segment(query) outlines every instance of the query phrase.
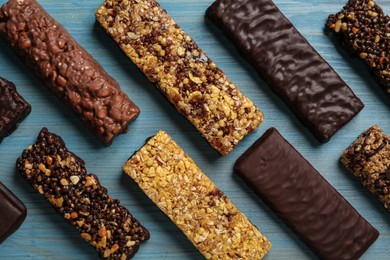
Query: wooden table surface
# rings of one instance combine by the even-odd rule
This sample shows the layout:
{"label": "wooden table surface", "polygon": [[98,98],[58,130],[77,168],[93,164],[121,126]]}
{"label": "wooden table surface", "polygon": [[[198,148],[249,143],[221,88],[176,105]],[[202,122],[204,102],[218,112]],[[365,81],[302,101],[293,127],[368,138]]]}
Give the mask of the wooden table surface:
{"label": "wooden table surface", "polygon": [[[179,230],[143,193],[121,170],[123,164],[133,152],[142,146],[146,138],[153,135],[160,129],[167,131],[182,148],[194,159],[197,164],[216,184],[272,242],[273,246],[266,259],[311,259],[315,256],[294,234],[232,171],[235,160],[270,127],[276,127],[282,134],[381,234],[379,238],[364,255],[362,259],[390,259],[390,216],[378,201],[363,188],[358,181],[339,164],[338,159],[343,150],[363,131],[372,125],[377,124],[390,135],[390,101],[372,78],[364,65],[352,59],[328,37],[324,27],[328,14],[338,12],[347,1],[331,0],[275,0],[276,4],[313,46],[335,69],[366,105],[363,111],[341,130],[327,144],[320,144],[301,124],[244,60],[220,31],[204,18],[204,12],[213,0],[160,0],[161,4],[176,21],[200,46],[208,55],[249,98],[264,112],[266,119],[256,131],[245,138],[235,150],[225,157],[219,156],[196,131],[194,127],[172,107],[154,86],[150,84],[95,22],[94,12],[103,1],[99,0],[39,0],[45,9],[66,28],[81,45],[88,50],[119,83],[121,87],[140,108],[141,113],[137,120],[130,125],[129,132],[116,138],[110,147],[105,147],[87,130],[82,126],[78,118],[38,81],[4,42],[0,40],[0,75],[15,83],[18,90],[32,106],[32,113],[11,136],[7,137],[0,145],[0,180],[10,188],[28,207],[28,216],[20,229],[0,245],[0,259],[96,259],[97,255],[92,247],[82,240],[77,232],[59,216],[43,198],[37,194],[15,170],[15,160],[27,146],[35,142],[38,133],[43,126],[63,137],[69,149],[85,160],[89,172],[97,174],[112,196],[120,200],[151,232],[151,240],[142,244],[134,259],[202,259],[201,255]],[[377,0],[386,12],[390,14],[390,1]],[[0,0],[1,5],[7,1]]]}

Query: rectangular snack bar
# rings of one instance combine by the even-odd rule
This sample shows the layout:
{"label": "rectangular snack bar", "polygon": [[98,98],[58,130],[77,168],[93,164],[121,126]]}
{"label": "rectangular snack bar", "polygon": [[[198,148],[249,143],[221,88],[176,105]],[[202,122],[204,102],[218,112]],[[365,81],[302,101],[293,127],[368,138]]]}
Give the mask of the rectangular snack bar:
{"label": "rectangular snack bar", "polygon": [[222,155],[226,155],[249,133],[255,130],[263,120],[263,115],[249,99],[245,97],[217,66],[206,55],[191,38],[188,34],[184,32],[155,0],[148,0],[138,1],[106,0],[96,13],[97,20],[123,51],[138,67],[152,83],[156,85],[180,113],[184,115],[196,128],[209,143]]}
{"label": "rectangular snack bar", "polygon": [[132,178],[153,202],[169,217],[207,259],[260,259],[267,253],[272,244],[259,231],[235,206],[213,182],[198,168],[193,160],[163,131],[160,131],[152,138],[123,165],[124,172]]}
{"label": "rectangular snack bar", "polygon": [[390,138],[378,126],[374,125],[364,132],[345,150],[340,159],[341,163],[352,173],[353,173],[362,184],[366,188],[380,200],[390,214]]}
{"label": "rectangular snack bar", "polygon": [[149,239],[149,233],[130,213],[127,209],[120,205],[119,201],[111,197],[100,183],[97,176],[93,174],[87,174],[84,161],[68,150],[61,137],[49,132],[44,127],[39,134],[37,142],[26,149],[16,163],[17,170],[39,194],[49,201],[55,210],[80,233],[81,237],[92,245],[97,251],[100,257],[104,259],[119,259],[124,260],[133,256],[139,248],[140,242]]}
{"label": "rectangular snack bar", "polygon": [[335,14],[331,14],[328,19],[326,26],[333,31],[343,47],[354,56],[359,58],[366,63],[377,80],[390,98],[390,28],[389,30],[390,17],[384,13],[381,7],[372,0],[350,0],[343,8],[343,10]]}
{"label": "rectangular snack bar", "polygon": [[25,219],[27,214],[27,210],[23,202],[18,199],[4,184],[0,182],[0,244],[17,230],[21,225]]}
{"label": "rectangular snack bar", "polygon": [[313,167],[301,154],[282,137],[276,129],[270,128],[237,160],[234,167],[235,171],[275,212],[307,245],[321,259],[358,259],[379,236],[378,231],[369,224]]}
{"label": "rectangular snack bar", "polygon": [[0,78],[0,143],[2,142],[3,138],[9,135],[16,130],[19,124],[30,114],[31,110],[30,104],[26,102],[24,98],[17,92],[16,87],[13,83],[1,77]]}
{"label": "rectangular snack bar", "polygon": [[127,131],[127,125],[139,115],[139,109],[120,88],[117,82],[109,76],[91,55],[75,41],[69,33],[56,21],[34,0],[10,0],[0,8],[0,36],[5,39],[16,53],[45,85],[70,107],[104,144],[109,145],[115,136]]}
{"label": "rectangular snack bar", "polygon": [[320,142],[326,142],[344,125],[350,121],[364,106],[360,100],[333,69],[306,40],[280,11],[271,0],[217,0],[207,9],[206,14],[227,36],[234,44],[243,57],[253,66],[270,87],[288,106],[297,117],[314,135]]}

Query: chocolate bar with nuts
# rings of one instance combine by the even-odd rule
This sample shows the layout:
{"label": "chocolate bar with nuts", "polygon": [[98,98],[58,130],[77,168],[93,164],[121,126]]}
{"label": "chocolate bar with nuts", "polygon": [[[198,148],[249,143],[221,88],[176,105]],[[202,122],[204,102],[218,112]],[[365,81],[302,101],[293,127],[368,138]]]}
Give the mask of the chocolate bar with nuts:
{"label": "chocolate bar with nuts", "polygon": [[195,163],[174,141],[166,132],[160,131],[152,138],[123,165],[124,172],[132,178],[152,201],[169,217],[207,259],[261,259],[270,250],[271,244],[247,218],[240,212],[226,195],[197,167]]}
{"label": "chocolate bar with nuts", "polygon": [[212,62],[187,33],[185,33],[155,0],[135,1],[107,0],[96,12],[97,20],[123,51],[138,67],[152,83],[156,85],[180,113],[184,115],[196,128],[207,141],[222,155],[226,155],[249,133],[255,130],[263,120],[263,115],[249,99],[245,97],[217,66]]}
{"label": "chocolate bar with nuts", "polygon": [[207,9],[206,14],[215,24],[219,26],[234,44],[243,57],[247,59],[271,88],[288,106],[297,117],[314,135],[320,142],[326,142],[344,125],[350,121],[364,106],[360,100],[333,69],[319,54],[298,31],[293,25],[280,11],[271,0],[217,0]]}
{"label": "chocolate bar with nuts", "polygon": [[139,109],[120,88],[117,82],[104,71],[100,64],[76,42],[68,32],[56,21],[34,0],[10,0],[0,8],[0,37],[5,39],[16,53],[45,85],[70,107],[104,144],[109,145],[115,136],[127,131],[127,125],[139,115]]}
{"label": "chocolate bar with nuts", "polygon": [[366,188],[380,200],[390,214],[390,138],[378,126],[374,125],[364,132],[345,150],[340,159],[341,162],[363,185]]}
{"label": "chocolate bar with nuts", "polygon": [[384,13],[380,6],[372,0],[350,0],[343,8],[343,10],[335,14],[331,14],[328,19],[326,26],[333,31],[343,47],[354,56],[359,58],[366,63],[379,83],[390,98],[390,30],[389,25],[390,21],[390,17]]}
{"label": "chocolate bar with nuts", "polygon": [[100,257],[104,259],[127,259],[134,255],[139,248],[140,242],[149,239],[149,232],[130,213],[127,209],[120,205],[120,202],[109,195],[106,188],[101,185],[97,176],[93,174],[87,174],[84,161],[68,150],[61,137],[49,132],[45,127],[39,134],[37,142],[26,149],[16,163],[17,170],[39,194],[49,201],[55,210],[80,233],[81,237],[92,245],[97,251]]}
{"label": "chocolate bar with nuts", "polygon": [[307,245],[321,259],[358,259],[379,236],[378,231],[367,222],[318,172],[294,147],[285,140],[275,128],[270,128],[237,160],[234,167],[235,171],[284,221]]}
{"label": "chocolate bar with nuts", "polygon": [[13,83],[1,77],[0,78],[0,143],[2,142],[3,138],[9,135],[16,130],[20,123],[29,115],[31,111],[31,107],[21,95],[17,92],[16,87]]}
{"label": "chocolate bar with nuts", "polygon": [[25,219],[27,214],[27,210],[23,202],[18,199],[4,184],[0,182],[0,244],[17,230],[21,225]]}

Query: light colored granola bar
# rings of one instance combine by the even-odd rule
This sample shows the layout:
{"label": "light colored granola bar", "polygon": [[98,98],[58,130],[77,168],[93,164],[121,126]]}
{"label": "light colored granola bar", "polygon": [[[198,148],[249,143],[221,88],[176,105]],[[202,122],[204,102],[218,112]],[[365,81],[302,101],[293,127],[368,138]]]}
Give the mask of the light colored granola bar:
{"label": "light colored granola bar", "polygon": [[217,66],[209,59],[188,34],[184,32],[155,0],[107,0],[96,12],[96,19],[120,47],[125,54],[133,61],[152,83],[156,85],[176,108],[181,113],[187,118],[216,150],[223,155],[227,154],[249,133],[256,129],[263,120],[263,115],[249,99],[245,97]]}
{"label": "light colored granola bar", "polygon": [[163,131],[160,131],[152,138],[124,164],[123,169],[139,186],[146,194],[182,231],[207,259],[260,259],[271,249],[271,244],[248,219],[244,214],[239,211],[231,201],[196,165],[194,161]]}
{"label": "light colored granola bar", "polygon": [[390,213],[390,139],[378,126],[374,125],[360,135],[355,142],[354,142],[345,150],[340,159],[341,163],[351,172],[355,175],[360,182],[383,203],[388,212]]}

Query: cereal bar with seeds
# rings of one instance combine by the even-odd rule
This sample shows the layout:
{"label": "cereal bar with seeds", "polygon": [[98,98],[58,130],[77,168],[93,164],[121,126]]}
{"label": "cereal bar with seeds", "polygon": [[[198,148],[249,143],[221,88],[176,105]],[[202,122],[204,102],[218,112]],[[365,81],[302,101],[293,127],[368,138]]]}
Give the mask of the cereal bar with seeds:
{"label": "cereal bar with seeds", "polygon": [[374,125],[364,132],[345,150],[340,159],[341,162],[363,185],[366,188],[380,200],[390,214],[390,138],[378,126]]}
{"label": "cereal bar with seeds", "polygon": [[206,11],[207,17],[220,28],[235,45],[237,49],[251,64],[274,92],[281,98],[302,123],[306,127],[307,127],[320,142],[326,142],[342,127],[350,121],[364,106],[360,99],[356,96],[350,88],[300,33],[271,0],[217,0]]}
{"label": "cereal bar with seeds", "polygon": [[343,10],[335,14],[330,15],[327,22],[327,27],[333,31],[343,47],[347,49],[350,53],[364,61],[369,67],[372,73],[388,95],[390,97],[390,29],[389,25],[390,21],[390,17],[384,13],[381,7],[372,0],[349,0],[347,4],[343,8]]}
{"label": "cereal bar with seeds", "polygon": [[3,138],[9,135],[16,130],[19,124],[30,114],[31,110],[31,105],[25,101],[25,99],[17,92],[16,87],[13,83],[9,81],[4,78],[0,77],[0,143],[2,142]]}
{"label": "cereal bar with seeds", "polygon": [[152,83],[156,85],[180,113],[184,115],[196,128],[207,141],[222,155],[226,155],[249,133],[255,130],[263,120],[263,115],[248,98],[243,95],[239,90],[226,76],[206,55],[197,45],[189,35],[183,31],[159,4],[154,0],[107,0],[96,12],[96,19],[120,47],[127,57],[131,59]]}
{"label": "cereal bar with seeds", "polygon": [[127,125],[139,115],[139,109],[120,88],[118,83],[106,73],[99,63],[82,47],[78,44],[66,30],[56,21],[34,0],[10,0],[0,8],[0,37],[5,39],[16,53],[41,81],[78,115],[85,125],[106,145],[110,145],[114,137],[127,131]]}
{"label": "cereal bar with seeds", "polygon": [[120,205],[119,201],[112,198],[100,183],[97,176],[93,174],[87,174],[84,161],[68,150],[61,137],[49,132],[45,127],[39,134],[37,142],[27,148],[17,160],[16,165],[17,170],[39,194],[49,201],[55,210],[80,233],[81,237],[92,245],[102,259],[116,259],[125,260],[133,256],[139,248],[140,242],[149,239],[149,233],[130,213],[127,209]]}
{"label": "cereal bar with seeds", "polygon": [[207,259],[260,259],[271,249],[271,244],[248,219],[244,214],[240,212],[226,195],[197,167],[195,163],[174,141],[166,132],[160,131],[152,138],[123,165],[124,172],[132,178],[146,194],[178,227]]}

